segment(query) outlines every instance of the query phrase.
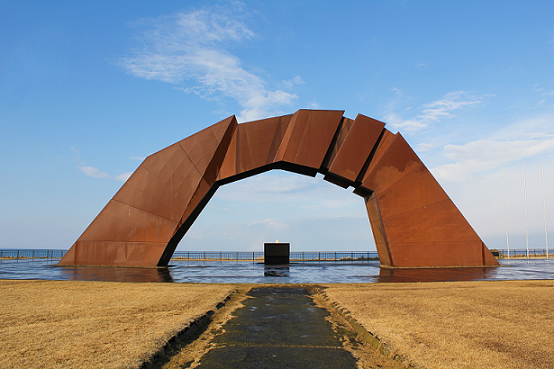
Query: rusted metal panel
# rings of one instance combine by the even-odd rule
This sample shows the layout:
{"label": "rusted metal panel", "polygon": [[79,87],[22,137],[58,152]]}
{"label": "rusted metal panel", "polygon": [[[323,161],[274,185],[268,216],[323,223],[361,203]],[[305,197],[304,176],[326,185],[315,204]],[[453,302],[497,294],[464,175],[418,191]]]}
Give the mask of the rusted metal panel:
{"label": "rusted metal panel", "polygon": [[59,265],[87,265],[110,266],[155,266],[159,258],[166,246],[165,242],[158,243],[152,242],[128,242],[106,241],[77,241],[73,247],[75,250],[74,263],[61,263],[62,259]]}
{"label": "rusted metal panel", "polygon": [[222,140],[229,140],[224,144],[223,153],[216,159],[222,159],[226,152],[233,133],[237,125],[236,118],[232,116],[201,131],[183,140],[179,141],[179,143],[187,154],[199,173],[205,174],[208,170],[208,165],[212,162],[217,149],[221,147]]}
{"label": "rusted metal panel", "polygon": [[342,115],[344,111],[317,111],[299,110],[293,117],[284,136],[274,162],[282,161],[294,164],[300,166],[313,169],[315,174],[320,168],[323,162],[342,119]]}
{"label": "rusted metal panel", "polygon": [[84,232],[79,239],[83,241],[102,241],[106,240],[115,241],[131,241],[162,242],[172,236],[174,227],[177,226],[177,222],[136,208],[130,205],[118,202],[112,199]]}
{"label": "rusted metal panel", "polygon": [[375,196],[369,196],[364,199],[370,222],[371,227],[379,257],[381,265],[391,266],[392,264],[390,252],[387,241],[385,232],[380,214],[379,208],[376,200]]}
{"label": "rusted metal panel", "polygon": [[258,121],[243,123],[237,126],[237,130],[231,142],[226,156],[223,161],[222,168],[218,176],[218,181],[225,183],[237,179],[243,178],[243,174],[254,171],[257,173],[263,167],[273,163],[275,156],[292,115],[266,119]]}
{"label": "rusted metal panel", "polygon": [[333,183],[338,180],[344,184],[354,185],[366,162],[369,158],[383,131],[385,125],[386,124],[360,114],[359,114],[354,122],[338,152],[335,158],[332,159],[328,172],[325,179]]}
{"label": "rusted metal panel", "polygon": [[285,132],[281,141],[275,157],[273,161],[276,162],[281,161],[294,162],[308,119],[310,115],[310,111],[306,110],[298,110],[293,116]]}
{"label": "rusted metal panel", "polygon": [[380,242],[381,253],[387,254],[381,261],[383,266],[403,267],[498,265],[496,261],[484,256],[481,240],[438,183],[401,136],[397,133],[385,150],[379,153],[379,158],[371,163],[364,179],[363,186],[374,191],[371,201],[365,201],[373,229],[379,226],[386,239]]}
{"label": "rusted metal panel", "polygon": [[392,257],[392,262],[394,267],[420,267],[431,266],[435,267],[470,266],[483,266],[482,249],[482,244],[479,240],[472,242],[422,242],[396,243],[390,242],[389,246]]}
{"label": "rusted metal panel", "polygon": [[[234,134],[231,139],[228,148],[227,152],[221,166],[220,171],[217,178],[218,181],[223,181],[229,179],[237,174],[237,134]],[[238,132],[239,127],[237,127]]]}
{"label": "rusted metal panel", "polygon": [[342,123],[338,132],[337,133],[335,142],[332,146],[330,150],[329,160],[326,164],[326,170],[329,170],[330,163],[334,161],[338,153],[345,141],[351,129],[354,124],[355,120],[350,119],[344,117]]}
{"label": "rusted metal panel", "polygon": [[396,135],[386,129],[383,129],[382,135],[373,150],[365,164],[364,167],[356,179],[354,193],[362,197],[370,196],[372,194],[373,190],[367,187],[364,183],[372,168],[374,168],[384,154],[387,152],[388,148],[396,136]]}
{"label": "rusted metal panel", "polygon": [[[175,189],[171,184],[171,180],[167,183],[163,181],[157,176],[144,168],[138,167],[132,179],[114,196],[113,200],[125,204],[131,204],[133,208],[136,208],[174,221],[178,221],[182,215],[182,211],[178,211],[189,202],[192,195],[190,192],[191,188]],[[194,170],[192,181],[194,187],[201,178],[199,173]]]}
{"label": "rusted metal panel", "polygon": [[[394,134],[390,131],[386,129],[385,129],[382,137],[378,144],[378,146],[370,164],[367,169],[369,170],[371,165],[371,163],[377,163],[380,159],[383,154],[386,153],[388,148],[396,136],[396,134]],[[367,172],[367,171],[363,174],[364,178]],[[361,182],[360,179],[362,178],[358,178],[357,181]]]}
{"label": "rusted metal panel", "polygon": [[341,122],[344,111],[316,111],[311,113],[307,122],[305,130],[303,134],[301,143],[298,148],[294,163],[300,165],[312,168],[320,169],[334,137]]}
{"label": "rusted metal panel", "polygon": [[450,199],[423,206],[413,210],[391,216],[387,216],[381,207],[381,215],[388,242],[422,242],[449,241],[453,242],[461,241],[482,242]]}
{"label": "rusted metal panel", "polygon": [[157,266],[164,252],[186,220],[202,202],[213,186],[237,124],[234,115],[148,157],[135,172],[83,233],[59,264],[64,265],[78,264],[97,265]]}
{"label": "rusted metal panel", "polygon": [[378,192],[379,206],[384,217],[389,217],[404,213],[442,201],[449,200],[448,196],[426,167],[421,162],[417,167],[399,179],[383,191]]}
{"label": "rusted metal panel", "polygon": [[398,132],[380,157],[370,163],[368,170],[362,182],[362,186],[375,192],[379,193],[385,190],[389,186],[401,178],[407,173],[417,167],[421,162],[415,153]]}

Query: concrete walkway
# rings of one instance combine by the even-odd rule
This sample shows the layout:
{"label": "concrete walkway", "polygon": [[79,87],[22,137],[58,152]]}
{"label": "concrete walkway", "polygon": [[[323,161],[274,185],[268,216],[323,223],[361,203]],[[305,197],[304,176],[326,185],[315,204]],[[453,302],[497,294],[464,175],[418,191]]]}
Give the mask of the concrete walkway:
{"label": "concrete walkway", "polygon": [[332,325],[324,318],[330,314],[324,309],[317,307],[309,297],[308,291],[303,288],[273,287],[253,288],[246,296],[250,297],[242,302],[246,306],[234,312],[236,317],[228,321],[223,328],[225,332],[213,339],[217,346],[201,358],[199,368],[206,369],[227,368],[239,368],[243,369],[258,368],[270,369],[277,368],[339,368],[343,369],[357,368],[356,359],[344,349],[337,333],[332,329]]}

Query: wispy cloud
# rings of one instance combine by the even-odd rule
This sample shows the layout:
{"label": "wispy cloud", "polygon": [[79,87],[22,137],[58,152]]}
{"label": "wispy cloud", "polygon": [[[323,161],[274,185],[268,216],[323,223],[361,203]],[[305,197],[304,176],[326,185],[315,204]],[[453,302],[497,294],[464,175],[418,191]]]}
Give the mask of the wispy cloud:
{"label": "wispy cloud", "polygon": [[318,102],[314,100],[309,103],[308,102],[307,108],[310,109],[320,109],[320,106]]}
{"label": "wispy cloud", "polygon": [[433,150],[433,146],[432,144],[424,143],[419,143],[417,147],[416,148],[416,152],[430,152]]}
{"label": "wispy cloud", "polygon": [[117,175],[113,177],[107,173],[95,167],[91,166],[82,165],[77,167],[81,172],[90,177],[101,179],[113,179],[117,181],[125,182],[132,174],[132,172],[127,172]]}
{"label": "wispy cloud", "polygon": [[263,226],[272,229],[281,229],[288,228],[289,226],[287,222],[272,220],[274,219],[266,219],[262,221],[253,222],[248,224],[249,227],[254,226]]}
{"label": "wispy cloud", "polygon": [[[111,179],[112,177],[107,173],[97,168],[92,166],[86,165],[85,161],[81,160],[80,151],[76,148],[72,146],[70,148],[73,153],[74,153],[74,157],[78,164],[76,168],[86,175],[90,177],[101,179]],[[132,172],[126,172],[113,177],[113,179],[124,182],[131,176]]]}
{"label": "wispy cloud", "polygon": [[244,202],[252,202],[267,201],[268,198],[274,200],[285,197],[290,199],[293,198],[303,199],[306,195],[314,190],[315,186],[314,180],[310,177],[290,174],[288,175],[283,175],[277,171],[249,178],[219,190],[219,196],[227,200],[236,200]]}
{"label": "wispy cloud", "polygon": [[300,85],[305,83],[305,81],[298,75],[292,78],[292,79],[281,82],[281,84],[285,87],[289,89],[291,89],[296,85]]}
{"label": "wispy cloud", "polygon": [[90,166],[79,166],[78,169],[82,171],[85,175],[95,178],[101,178],[99,179],[109,178],[110,176],[106,173],[102,171],[97,168]]}
{"label": "wispy cloud", "polygon": [[405,130],[409,132],[415,132],[429,127],[429,126],[442,120],[451,118],[455,116],[454,111],[470,106],[481,103],[481,102],[467,92],[462,91],[447,93],[443,98],[424,105],[420,108],[420,113],[412,118],[404,119],[395,113],[390,113],[385,116],[385,121],[394,128],[400,130]]}
{"label": "wispy cloud", "polygon": [[120,174],[114,177],[115,180],[123,182],[127,181],[132,174],[132,172],[127,172]]}
{"label": "wispy cloud", "polygon": [[445,156],[453,162],[431,169],[439,181],[452,182],[463,182],[471,179],[471,174],[490,170],[500,167],[502,163],[506,163],[523,160],[554,151],[554,116],[544,116],[538,118],[522,121],[505,128],[495,133],[488,139],[472,141],[462,145],[448,145],[444,146]]}
{"label": "wispy cloud", "polygon": [[[120,59],[119,64],[131,74],[144,79],[158,80],[174,84],[176,88],[189,93],[195,93],[204,98],[216,98],[222,96],[236,100],[242,109],[238,118],[240,121],[259,119],[279,112],[279,107],[290,104],[298,96],[281,90],[268,88],[262,78],[244,68],[240,59],[229,51],[228,47],[233,43],[239,43],[253,39],[256,35],[244,23],[246,15],[240,3],[234,2],[226,6],[215,6],[186,13],[181,13],[153,18],[145,18],[133,24],[139,29],[142,46],[132,50],[129,56]],[[294,84],[301,83],[302,79],[298,76],[281,84],[290,89]],[[188,85],[185,81],[193,81],[193,86]]]}

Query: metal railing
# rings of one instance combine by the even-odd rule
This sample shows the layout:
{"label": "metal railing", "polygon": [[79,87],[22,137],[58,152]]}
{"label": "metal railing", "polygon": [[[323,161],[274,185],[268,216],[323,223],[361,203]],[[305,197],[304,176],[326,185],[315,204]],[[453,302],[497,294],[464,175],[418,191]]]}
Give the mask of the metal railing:
{"label": "metal railing", "polygon": [[[290,261],[357,261],[378,260],[378,255],[376,251],[366,251],[332,252],[326,251],[322,252],[314,251],[308,252],[290,252]],[[264,261],[264,252],[213,252],[191,251],[176,251],[173,255],[172,260],[214,260],[245,261]]]}
{"label": "metal railing", "polygon": [[[379,260],[378,253],[375,251],[308,251],[304,252],[290,252],[290,261],[356,261]],[[176,251],[171,258],[174,260],[196,260],[263,261],[264,259],[264,252],[231,252],[227,251],[221,252],[205,251]],[[62,258],[68,250],[28,249],[0,249],[0,259],[53,259]],[[527,257],[527,249],[509,249],[509,258],[522,258]],[[529,249],[529,256],[539,258],[547,256],[547,249]],[[504,258],[508,257],[508,249],[493,249],[490,251],[496,251],[500,253],[500,257]],[[554,250],[548,250],[548,256],[554,258]]]}
{"label": "metal railing", "polygon": [[59,250],[37,249],[7,249],[5,250],[0,250],[0,259],[34,259],[38,258],[43,259],[53,259],[62,258],[68,250]]}
{"label": "metal railing", "polygon": [[[512,257],[517,258],[527,257],[527,249],[509,249],[509,257],[512,258]],[[547,249],[529,249],[529,256],[539,258],[543,257],[547,257]],[[494,249],[493,251],[498,251],[502,257],[508,257],[508,249]],[[553,250],[548,249],[548,257],[553,257]]]}
{"label": "metal railing", "polygon": [[[290,252],[290,261],[357,261],[378,260],[378,254],[374,251],[342,251],[338,252],[332,251],[311,251],[307,252]],[[233,261],[264,261],[264,252],[227,252],[195,251],[177,251],[172,255],[172,260],[217,260],[222,261],[226,260]],[[51,259],[62,258],[68,250],[27,249],[5,249],[0,251],[0,259]]]}

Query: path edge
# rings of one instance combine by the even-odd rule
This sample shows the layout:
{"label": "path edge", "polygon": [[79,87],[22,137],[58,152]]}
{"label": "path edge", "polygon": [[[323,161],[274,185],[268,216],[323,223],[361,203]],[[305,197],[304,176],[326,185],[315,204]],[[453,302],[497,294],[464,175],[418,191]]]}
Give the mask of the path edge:
{"label": "path edge", "polygon": [[161,362],[169,362],[172,356],[182,348],[181,344],[193,335],[200,330],[204,330],[208,327],[212,320],[212,316],[226,304],[237,292],[236,290],[230,293],[221,301],[216,305],[214,310],[210,310],[191,321],[185,326],[170,337],[158,350],[151,353],[137,368],[140,369],[153,369],[158,368]]}
{"label": "path edge", "polygon": [[367,330],[354,318],[349,310],[343,307],[337,302],[333,301],[323,290],[321,294],[330,306],[334,309],[336,313],[342,317],[361,338],[382,355],[399,362],[407,369],[425,369],[425,367],[414,363],[406,356],[395,351],[390,345],[386,343],[375,334]]}

